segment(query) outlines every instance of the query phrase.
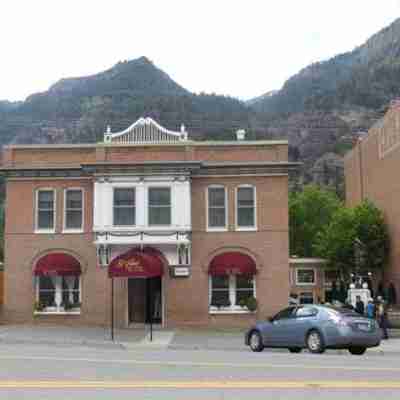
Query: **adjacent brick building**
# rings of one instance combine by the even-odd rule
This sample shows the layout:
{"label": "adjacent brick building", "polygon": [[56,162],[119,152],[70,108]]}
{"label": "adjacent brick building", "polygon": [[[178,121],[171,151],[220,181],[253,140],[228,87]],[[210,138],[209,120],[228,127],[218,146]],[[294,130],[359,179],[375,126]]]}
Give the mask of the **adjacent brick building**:
{"label": "adjacent brick building", "polygon": [[390,108],[383,118],[376,123],[369,131],[345,157],[346,203],[350,206],[355,206],[364,199],[369,199],[384,212],[385,218],[388,225],[391,241],[391,250],[389,267],[384,271],[383,280],[386,286],[393,282],[398,294],[400,291],[400,181],[398,177],[400,166],[400,101],[393,101]]}
{"label": "adjacent brick building", "polygon": [[[198,142],[189,140],[183,126],[180,132],[169,131],[150,119],[141,119],[124,131],[117,133],[105,132],[104,143],[73,145],[12,145],[4,148],[2,173],[6,178],[5,280],[4,317],[11,322],[44,321],[54,323],[108,325],[111,317],[112,281],[114,296],[114,316],[117,327],[140,326],[151,318],[164,326],[191,325],[247,325],[253,320],[272,314],[287,304],[289,295],[288,236],[288,171],[297,165],[288,162],[288,145],[286,141],[262,141]],[[259,304],[256,312],[250,312],[244,303],[253,295]]]}

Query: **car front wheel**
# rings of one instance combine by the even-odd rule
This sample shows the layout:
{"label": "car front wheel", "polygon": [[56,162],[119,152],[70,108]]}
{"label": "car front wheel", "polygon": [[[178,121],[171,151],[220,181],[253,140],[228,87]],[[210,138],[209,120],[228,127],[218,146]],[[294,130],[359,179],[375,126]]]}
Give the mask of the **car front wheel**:
{"label": "car front wheel", "polygon": [[250,347],[253,352],[260,352],[264,349],[264,345],[263,345],[261,336],[259,332],[258,331],[254,331],[250,333],[249,343]]}
{"label": "car front wheel", "polygon": [[312,353],[319,354],[323,353],[325,350],[325,348],[321,334],[317,331],[313,330],[307,335],[306,342],[308,350]]}
{"label": "car front wheel", "polygon": [[348,349],[351,354],[354,355],[361,355],[365,353],[366,352],[366,348],[365,347],[353,346]]}

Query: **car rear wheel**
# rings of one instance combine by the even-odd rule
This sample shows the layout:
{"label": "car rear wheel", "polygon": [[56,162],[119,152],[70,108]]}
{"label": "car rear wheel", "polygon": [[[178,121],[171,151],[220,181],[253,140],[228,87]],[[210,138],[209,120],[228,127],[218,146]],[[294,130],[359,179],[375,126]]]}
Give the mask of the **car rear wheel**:
{"label": "car rear wheel", "polygon": [[366,348],[365,347],[353,346],[348,349],[351,354],[354,355],[361,355],[365,353],[366,352]]}
{"label": "car rear wheel", "polygon": [[314,330],[311,330],[307,336],[306,341],[306,342],[308,350],[312,353],[319,354],[323,353],[325,350],[325,346],[323,342],[323,339],[321,335],[318,331]]}
{"label": "car rear wheel", "polygon": [[292,347],[288,349],[290,353],[299,353],[303,350],[301,348],[297,347]]}
{"label": "car rear wheel", "polygon": [[250,333],[249,343],[250,347],[253,352],[260,352],[264,349],[264,345],[263,345],[261,336],[259,332],[258,331],[254,331]]}

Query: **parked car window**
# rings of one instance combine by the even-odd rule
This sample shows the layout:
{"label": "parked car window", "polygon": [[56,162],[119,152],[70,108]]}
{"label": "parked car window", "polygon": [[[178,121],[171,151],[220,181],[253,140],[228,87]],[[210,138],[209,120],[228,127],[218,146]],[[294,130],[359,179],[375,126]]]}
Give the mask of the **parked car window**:
{"label": "parked car window", "polygon": [[281,311],[273,317],[273,321],[277,321],[278,320],[292,318],[293,316],[294,307],[289,307]]}
{"label": "parked car window", "polygon": [[317,315],[318,311],[317,309],[310,307],[301,307],[296,309],[296,318],[309,317],[311,317]]}

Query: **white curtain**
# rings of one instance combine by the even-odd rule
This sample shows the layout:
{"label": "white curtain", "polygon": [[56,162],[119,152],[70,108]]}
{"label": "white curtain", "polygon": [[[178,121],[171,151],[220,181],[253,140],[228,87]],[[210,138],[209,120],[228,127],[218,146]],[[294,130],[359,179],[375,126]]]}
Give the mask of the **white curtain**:
{"label": "white curtain", "polygon": [[69,301],[72,305],[74,302],[73,290],[75,286],[75,280],[78,278],[74,276],[66,276],[64,277],[69,293]]}
{"label": "white curtain", "polygon": [[57,309],[59,309],[61,305],[62,301],[61,278],[60,276],[50,276],[52,283],[55,289],[55,302]]}

